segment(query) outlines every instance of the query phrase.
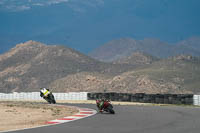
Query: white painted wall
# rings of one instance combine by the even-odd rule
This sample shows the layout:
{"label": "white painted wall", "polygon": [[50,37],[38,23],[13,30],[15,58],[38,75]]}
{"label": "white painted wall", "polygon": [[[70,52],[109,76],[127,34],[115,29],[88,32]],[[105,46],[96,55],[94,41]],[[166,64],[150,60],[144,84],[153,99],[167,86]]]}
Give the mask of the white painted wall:
{"label": "white painted wall", "polygon": [[200,95],[194,95],[193,98],[193,104],[196,105],[200,105]]}
{"label": "white painted wall", "polygon": [[[40,92],[24,92],[18,93],[14,92],[16,93],[0,93],[0,99],[3,100],[42,100],[42,98],[40,96]],[[87,100],[87,92],[71,92],[67,93],[53,93],[54,96],[56,100]]]}

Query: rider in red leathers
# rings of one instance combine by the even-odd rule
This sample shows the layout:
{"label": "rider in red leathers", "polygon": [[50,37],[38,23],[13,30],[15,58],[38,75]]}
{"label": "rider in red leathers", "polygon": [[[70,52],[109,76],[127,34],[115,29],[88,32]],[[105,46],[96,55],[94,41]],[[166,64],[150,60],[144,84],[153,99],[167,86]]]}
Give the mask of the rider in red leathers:
{"label": "rider in red leathers", "polygon": [[101,99],[96,100],[97,106],[99,110],[99,112],[103,112],[104,102],[107,101],[109,101],[103,98]]}

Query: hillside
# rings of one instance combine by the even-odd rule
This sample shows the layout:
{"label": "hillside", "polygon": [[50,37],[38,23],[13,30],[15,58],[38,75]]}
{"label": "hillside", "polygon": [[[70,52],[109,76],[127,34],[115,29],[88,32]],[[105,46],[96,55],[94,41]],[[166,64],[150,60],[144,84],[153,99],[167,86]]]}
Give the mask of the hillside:
{"label": "hillside", "polygon": [[69,74],[75,73],[83,71],[91,71],[89,72],[98,71],[102,71],[98,64],[99,62],[92,59],[74,50],[60,46],[50,46],[42,44],[38,42],[33,41],[30,41],[17,45],[8,52],[0,56],[0,92],[23,91],[38,91],[40,87],[46,87],[48,84],[56,79],[61,78]]}
{"label": "hillside", "polygon": [[112,63],[103,63],[89,57],[69,48],[61,46],[51,45],[47,45],[33,41],[29,41],[17,45],[6,53],[0,56],[0,92],[20,92],[29,91],[27,92],[39,91],[39,87],[46,87],[54,90],[54,92],[72,92],[77,91],[102,92],[106,91],[113,92],[127,92],[138,93],[142,92],[149,93],[200,93],[200,81],[199,83],[200,75],[200,59],[196,57],[183,55],[171,57],[166,59],[159,59],[147,54],[139,52],[132,53],[131,56],[122,58]]}
{"label": "hillside", "polygon": [[191,37],[191,38],[181,41],[175,44],[169,44],[165,42],[163,42],[157,39],[150,38],[142,40],[135,40],[131,38],[122,38],[110,41],[111,42],[106,43],[98,48],[89,53],[89,56],[98,60],[106,62],[110,62],[118,60],[125,57],[131,56],[132,53],[136,52],[140,52],[144,53],[160,58],[165,58],[182,54],[184,54],[196,56],[200,56],[200,37]]}
{"label": "hillside", "polygon": [[88,72],[73,74],[61,79],[55,80],[51,85],[52,88],[59,88],[61,92],[63,90],[67,91],[70,88],[75,91],[96,91],[100,92],[107,91],[121,92],[144,93],[196,93],[200,92],[200,81],[199,83],[200,75],[200,59],[189,56],[185,56],[181,55],[183,56],[178,56],[171,58],[160,60],[155,62],[151,64],[146,67],[139,68],[125,72],[115,76],[106,76],[101,74]]}
{"label": "hillside", "polygon": [[200,36],[195,36],[191,37],[185,40],[181,41],[176,45],[180,46],[184,46],[191,49],[192,48],[193,49],[197,49],[195,50],[200,51]]}
{"label": "hillside", "polygon": [[125,56],[125,57],[118,59],[115,61],[112,62],[115,64],[124,64],[139,65],[144,65],[151,64],[156,61],[159,60],[159,59],[150,55],[140,52],[135,52],[133,53],[129,56]]}
{"label": "hillside", "polygon": [[166,59],[158,60],[150,64],[124,72],[114,76],[107,76],[104,74],[86,72],[69,75],[64,78],[56,80],[50,85],[53,88],[58,88],[66,91],[70,90],[79,91],[87,91],[96,92],[94,91],[101,92],[105,91],[114,92],[123,92],[128,93],[126,92],[139,93],[200,93],[200,85],[199,81],[200,77],[200,59],[195,57],[182,55]]}

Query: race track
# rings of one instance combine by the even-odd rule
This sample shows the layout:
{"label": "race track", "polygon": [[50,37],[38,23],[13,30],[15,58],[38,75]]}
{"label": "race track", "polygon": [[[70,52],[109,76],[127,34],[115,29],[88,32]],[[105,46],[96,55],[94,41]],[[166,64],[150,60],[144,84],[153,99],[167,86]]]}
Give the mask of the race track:
{"label": "race track", "polygon": [[[63,124],[44,127],[32,129],[28,129],[20,131],[10,132],[13,133],[200,133],[200,108],[185,107],[169,106],[161,106],[163,107],[155,106],[114,106],[116,113],[115,115],[105,114],[97,114],[91,117],[86,118],[68,123],[63,123]],[[75,106],[97,109],[95,105],[88,105],[84,104],[80,105],[76,104]]]}

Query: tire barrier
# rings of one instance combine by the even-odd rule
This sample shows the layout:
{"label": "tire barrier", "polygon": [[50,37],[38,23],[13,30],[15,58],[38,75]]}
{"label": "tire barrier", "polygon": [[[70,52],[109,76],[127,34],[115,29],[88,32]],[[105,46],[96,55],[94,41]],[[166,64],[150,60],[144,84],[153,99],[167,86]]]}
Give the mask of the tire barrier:
{"label": "tire barrier", "polygon": [[97,99],[102,98],[110,99],[111,101],[134,102],[149,103],[166,104],[183,104],[192,105],[193,103],[193,94],[152,94],[138,93],[134,94],[128,93],[116,93],[112,92],[110,93],[89,93],[87,94],[88,100],[93,100]]}

